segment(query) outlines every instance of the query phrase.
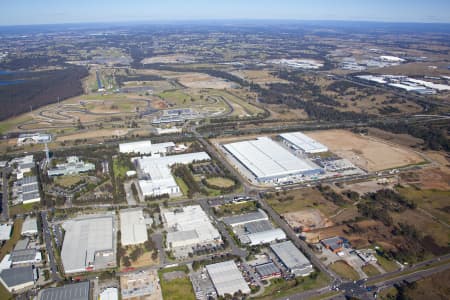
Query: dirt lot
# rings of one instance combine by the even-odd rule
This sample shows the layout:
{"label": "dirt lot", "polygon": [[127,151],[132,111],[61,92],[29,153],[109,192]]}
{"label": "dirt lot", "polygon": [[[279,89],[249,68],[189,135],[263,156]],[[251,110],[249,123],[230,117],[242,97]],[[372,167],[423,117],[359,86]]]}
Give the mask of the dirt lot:
{"label": "dirt lot", "polygon": [[394,178],[387,178],[383,181],[379,180],[373,180],[353,183],[345,184],[342,187],[339,191],[350,190],[358,192],[361,196],[367,193],[372,193],[382,189],[392,189],[393,187],[397,182],[398,181]]}
{"label": "dirt lot", "polygon": [[90,130],[85,132],[77,133],[65,136],[61,136],[57,137],[56,141],[60,142],[63,141],[71,141],[79,139],[101,138],[115,136],[122,136],[127,134],[129,130],[125,129],[104,129],[100,130]]}
{"label": "dirt lot", "polygon": [[232,74],[244,79],[248,81],[252,81],[257,84],[264,85],[272,83],[287,83],[287,81],[276,77],[271,74],[268,70],[242,70],[240,71],[232,72]]}
{"label": "dirt lot", "polygon": [[408,165],[422,163],[423,159],[415,153],[400,146],[388,145],[388,144],[376,139],[358,135],[346,130],[328,130],[326,131],[319,131],[308,133],[307,135],[328,146],[331,151],[349,160],[362,169],[373,172],[388,169],[396,168]]}
{"label": "dirt lot", "polygon": [[375,128],[369,128],[368,131],[369,132],[369,136],[374,136],[372,137],[383,139],[388,141],[392,141],[398,144],[406,146],[414,146],[419,145],[423,143],[423,140],[412,136],[407,134],[397,134],[389,132]]}
{"label": "dirt lot", "polygon": [[227,89],[232,88],[233,84],[232,82],[228,82],[223,79],[215,77],[210,76],[206,74],[196,73],[187,73],[176,77],[180,83],[184,86],[191,88],[197,88],[220,89]]}
{"label": "dirt lot", "polygon": [[413,172],[415,173],[410,172],[402,175],[402,183],[406,184],[410,184],[421,188],[422,189],[429,190],[433,189],[438,190],[444,190],[442,191],[450,190],[450,174],[439,168],[428,168],[426,169]]}
{"label": "dirt lot", "polygon": [[292,228],[302,228],[304,232],[313,229],[317,229],[331,226],[334,224],[330,220],[323,215],[319,210],[315,209],[306,209],[301,211],[291,212],[283,214],[283,217]]}

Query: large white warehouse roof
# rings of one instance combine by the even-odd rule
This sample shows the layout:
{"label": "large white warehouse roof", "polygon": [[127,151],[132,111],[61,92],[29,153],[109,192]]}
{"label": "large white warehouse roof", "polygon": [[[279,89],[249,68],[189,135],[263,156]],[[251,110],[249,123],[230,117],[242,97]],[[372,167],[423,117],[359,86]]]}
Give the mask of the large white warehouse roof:
{"label": "large white warehouse roof", "polygon": [[264,180],[299,175],[316,170],[319,168],[313,164],[296,156],[268,137],[261,137],[255,140],[245,141],[227,144],[224,145],[225,149],[228,151],[241,163],[256,176],[258,180]]}
{"label": "large white warehouse roof", "polygon": [[168,229],[167,239],[167,243],[169,246],[176,247],[186,246],[222,240],[220,234],[216,228],[212,224],[206,213],[202,209],[199,205],[194,205],[166,211],[162,213]]}
{"label": "large white warehouse roof", "polygon": [[61,253],[61,257],[65,273],[73,273],[86,271],[90,267],[105,267],[111,263],[115,263],[114,250],[114,217],[111,215],[89,217],[67,221],[63,225],[65,232],[64,242]]}
{"label": "large white warehouse roof", "polygon": [[328,148],[324,145],[320,143],[300,132],[292,132],[294,133],[290,133],[280,134],[280,137],[295,147],[296,147],[302,150],[303,152],[308,153],[316,153],[327,152]]}
{"label": "large white warehouse roof", "polygon": [[122,153],[136,153],[145,154],[164,153],[168,152],[168,148],[175,147],[175,144],[172,142],[162,143],[156,144],[152,144],[150,140],[146,140],[144,141],[132,142],[128,143],[124,143],[119,145],[119,151]]}
{"label": "large white warehouse roof", "polygon": [[139,184],[141,191],[144,196],[156,196],[164,194],[175,195],[180,193],[179,187],[172,176],[170,166],[177,164],[188,164],[195,161],[210,160],[209,155],[205,152],[199,152],[195,153],[191,153],[161,157],[143,157],[134,159],[137,163],[142,173],[149,177],[148,179],[140,180]]}
{"label": "large white warehouse roof", "polygon": [[120,210],[121,237],[121,243],[123,246],[141,244],[148,240],[147,230],[143,214],[142,208],[137,208],[135,209],[126,209]]}
{"label": "large white warehouse roof", "polygon": [[218,295],[223,296],[226,294],[232,295],[237,292],[240,291],[245,294],[250,294],[250,289],[236,265],[232,260],[205,266],[216,290]]}

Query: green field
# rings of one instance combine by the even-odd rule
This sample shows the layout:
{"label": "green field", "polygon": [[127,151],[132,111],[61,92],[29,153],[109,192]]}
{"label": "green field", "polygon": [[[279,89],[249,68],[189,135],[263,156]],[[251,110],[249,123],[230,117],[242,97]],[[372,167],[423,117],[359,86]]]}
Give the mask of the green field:
{"label": "green field", "polygon": [[69,175],[65,176],[60,176],[55,178],[54,180],[55,184],[56,184],[63,187],[68,188],[77,184],[83,179],[83,177],[79,175]]}
{"label": "green field", "polygon": [[389,260],[383,256],[377,254],[374,256],[376,256],[378,264],[387,272],[391,272],[395,271],[399,269],[399,267],[395,261]]}
{"label": "green field", "polygon": [[234,186],[234,181],[228,178],[220,177],[210,177],[212,178],[208,178],[205,180],[209,183],[207,184],[213,185],[217,187],[224,188],[228,188]]}
{"label": "green field", "polygon": [[[158,271],[163,298],[165,300],[196,300],[192,285],[189,278],[187,274],[188,270],[186,266],[180,266],[182,267],[177,267],[165,269]],[[163,274],[166,273],[172,272],[175,271],[182,271],[186,273],[186,277],[182,278],[179,278],[168,281],[164,279]]]}
{"label": "green field", "polygon": [[380,274],[380,273],[377,268],[370,264],[367,265],[362,267],[363,272],[369,277],[375,276]]}
{"label": "green field", "polygon": [[450,224],[450,214],[445,211],[445,208],[449,206],[450,191],[430,190],[419,190],[411,187],[409,188],[398,188],[397,190],[401,195],[417,204],[421,208],[425,210],[434,216],[447,223]]}
{"label": "green field", "polygon": [[184,196],[188,195],[189,188],[188,187],[185,182],[184,182],[182,178],[175,176],[174,177],[177,184],[180,188],[182,192],[182,193]]}
{"label": "green field", "polygon": [[297,278],[294,280],[287,281],[281,278],[271,280],[270,286],[266,287],[262,295],[255,298],[256,299],[262,299],[267,300],[276,298],[289,296],[289,295],[305,291],[322,287],[328,284],[327,276],[322,273],[318,273],[316,278],[311,278],[310,276]]}
{"label": "green field", "polygon": [[360,278],[357,272],[349,265],[344,261],[340,260],[342,261],[337,261],[328,266],[330,267],[329,268],[335,272],[335,273],[344,278],[352,280],[356,280],[360,279]]}

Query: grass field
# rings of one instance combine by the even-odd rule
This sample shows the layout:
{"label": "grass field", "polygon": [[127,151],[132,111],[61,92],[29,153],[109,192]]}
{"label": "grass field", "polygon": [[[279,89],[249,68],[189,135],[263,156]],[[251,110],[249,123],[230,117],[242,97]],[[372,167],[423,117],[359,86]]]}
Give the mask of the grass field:
{"label": "grass field", "polygon": [[33,210],[33,208],[35,205],[39,205],[39,203],[30,203],[28,204],[20,204],[13,206],[12,205],[9,209],[9,214],[12,216],[16,215],[21,214],[27,213]]}
{"label": "grass field", "polygon": [[129,168],[125,165],[120,162],[119,159],[115,158],[113,158],[113,169],[115,177],[119,177],[124,178],[126,177],[126,172],[129,171]]}
{"label": "grass field", "polygon": [[182,178],[175,176],[174,177],[177,184],[180,188],[183,195],[186,196],[188,194],[189,190],[188,186],[187,185],[183,180]]}
{"label": "grass field", "polygon": [[303,281],[296,284],[295,280],[289,281],[282,279],[277,279],[271,280],[271,285],[265,288],[264,293],[260,296],[254,299],[262,299],[267,300],[281,297],[285,297],[289,295],[305,291],[322,287],[328,284],[327,276],[322,273],[318,273],[318,276],[315,278],[308,277],[298,278],[300,282],[303,278]]}
{"label": "grass field", "polygon": [[374,275],[379,275],[380,273],[377,268],[370,264],[367,265],[362,267],[363,272],[369,277],[376,276]]}
{"label": "grass field", "polygon": [[450,191],[430,190],[419,190],[412,187],[407,188],[403,187],[401,188],[397,188],[397,190],[400,194],[408,199],[413,201],[421,208],[425,210],[434,216],[447,223],[450,224],[450,214],[445,210],[449,205]]}
{"label": "grass field", "polygon": [[[183,267],[178,267],[165,269],[158,271],[163,298],[165,300],[196,300],[192,285],[188,276],[187,275],[188,270],[186,266],[181,266]],[[186,273],[186,277],[182,278],[179,278],[168,281],[164,279],[163,274],[166,273],[172,272],[175,271],[182,271]]]}
{"label": "grass field", "polygon": [[376,254],[377,261],[380,266],[387,272],[391,272],[395,271],[399,269],[399,267],[396,262],[395,262],[384,257]]}
{"label": "grass field", "polygon": [[207,178],[206,181],[210,184],[218,187],[225,188],[231,187],[234,185],[234,181],[230,179],[222,177],[210,177],[212,178]]}
{"label": "grass field", "polygon": [[248,202],[239,203],[233,204],[226,204],[216,208],[215,209],[216,214],[221,216],[239,214],[240,214],[257,210],[256,209],[256,204],[253,200]]}
{"label": "grass field", "polygon": [[0,260],[2,260],[7,253],[11,252],[14,246],[21,237],[21,235],[22,225],[24,220],[18,217],[15,221],[13,226],[11,238],[7,241],[5,242],[4,246],[0,248]]}
{"label": "grass field", "polygon": [[333,263],[334,264],[329,265],[329,268],[335,272],[337,274],[344,278],[352,280],[356,280],[360,279],[358,273],[349,265],[344,261],[340,260]]}
{"label": "grass field", "polygon": [[60,176],[55,178],[54,181],[57,185],[68,188],[69,187],[73,186],[80,182],[83,178],[82,176],[78,175],[69,175],[65,176]]}
{"label": "grass field", "polygon": [[320,192],[316,190],[311,188],[306,189],[294,190],[286,192],[286,194],[282,193],[278,193],[278,196],[275,194],[270,198],[266,201],[272,206],[272,208],[280,214],[285,214],[285,213],[298,211],[309,208],[313,208],[319,210],[327,217],[334,214],[339,208],[339,207],[328,201],[324,199],[324,198]]}

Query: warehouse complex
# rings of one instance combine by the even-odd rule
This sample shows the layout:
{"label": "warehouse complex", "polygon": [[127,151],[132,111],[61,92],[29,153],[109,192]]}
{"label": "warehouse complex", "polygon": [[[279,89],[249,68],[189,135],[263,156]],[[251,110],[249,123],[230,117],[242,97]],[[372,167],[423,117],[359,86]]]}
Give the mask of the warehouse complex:
{"label": "warehouse complex", "polygon": [[98,270],[110,267],[114,267],[116,263],[114,215],[98,215],[96,216],[85,217],[66,221],[63,225],[65,235],[61,253],[61,257],[64,268],[66,274],[82,272],[92,270]]}
{"label": "warehouse complex", "polygon": [[139,185],[140,191],[144,197],[151,197],[166,194],[170,196],[177,196],[181,195],[181,191],[174,178],[171,173],[170,167],[175,164],[188,164],[197,161],[211,160],[209,156],[206,152],[199,152],[195,153],[191,153],[158,157],[150,157],[150,156],[132,159],[137,166],[139,171]]}
{"label": "warehouse complex", "polygon": [[137,208],[133,209],[124,209],[120,210],[121,242],[122,246],[134,245],[143,243],[148,240],[147,230],[142,208]]}
{"label": "warehouse complex", "polygon": [[326,152],[328,151],[328,148],[324,145],[307,136],[300,132],[295,132],[291,133],[280,134],[279,136],[285,144],[286,144],[292,149],[296,151],[301,151],[302,153],[311,154]]}
{"label": "warehouse complex", "polygon": [[0,273],[0,281],[9,292],[13,292],[33,287],[38,277],[37,273],[37,269],[30,266],[26,266],[24,267],[10,268],[2,270]]}
{"label": "warehouse complex", "polygon": [[232,295],[235,293],[240,291],[245,294],[250,294],[250,289],[236,265],[232,260],[205,266],[217,292],[217,295],[222,296],[226,294]]}
{"label": "warehouse complex", "polygon": [[146,141],[141,141],[128,143],[124,143],[119,145],[119,149],[120,153],[131,153],[151,155],[160,154],[165,154],[171,151],[176,145],[172,142],[162,143],[156,144],[152,144],[150,140],[144,140]]}
{"label": "warehouse complex", "polygon": [[65,163],[57,164],[55,168],[48,169],[47,174],[48,172],[48,176],[60,176],[76,174],[83,173],[93,170],[95,170],[95,165],[91,163],[87,163],[79,159],[79,158],[75,156],[71,156],[67,158],[67,162]]}
{"label": "warehouse complex", "polygon": [[217,229],[212,224],[209,218],[199,205],[193,205],[175,209],[165,210],[162,212],[163,220],[164,221],[168,232],[166,238],[167,248],[173,251],[175,256],[182,257],[188,256],[189,253],[194,253],[198,247],[209,247],[213,248],[222,244],[222,239]]}
{"label": "warehouse complex", "polygon": [[21,234],[23,236],[32,236],[37,234],[38,232],[37,222],[37,218],[28,216],[24,221],[22,225]]}
{"label": "warehouse complex", "polygon": [[287,239],[284,231],[279,228],[274,228],[264,210],[258,209],[258,211],[245,214],[228,217],[223,218],[223,222],[232,228],[233,232],[237,235],[242,244],[248,244],[252,246],[269,243],[280,240]]}
{"label": "warehouse complex", "polygon": [[276,183],[291,180],[296,180],[305,176],[311,176],[316,174],[320,174],[324,171],[319,167],[310,161],[296,156],[288,150],[268,137],[260,137],[255,140],[237,142],[223,145],[227,152],[250,172],[256,179],[259,183]]}
{"label": "warehouse complex", "polygon": [[278,244],[271,245],[272,250],[281,262],[293,275],[298,276],[306,276],[314,271],[312,264],[310,262],[298,248],[290,241],[286,241]]}

